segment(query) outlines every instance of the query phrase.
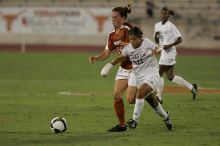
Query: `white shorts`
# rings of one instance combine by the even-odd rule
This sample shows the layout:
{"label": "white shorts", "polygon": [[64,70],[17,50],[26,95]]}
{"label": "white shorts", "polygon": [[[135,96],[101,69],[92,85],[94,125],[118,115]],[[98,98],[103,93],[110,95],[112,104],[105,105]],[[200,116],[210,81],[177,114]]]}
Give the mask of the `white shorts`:
{"label": "white shorts", "polygon": [[127,79],[128,81],[128,85],[131,86],[136,86],[136,79],[135,74],[131,71],[133,70],[127,70],[121,67],[120,66],[116,75],[115,80],[123,79]]}
{"label": "white shorts", "polygon": [[131,86],[137,86],[136,81],[136,77],[134,73],[135,72],[131,72],[129,75],[128,85]]}
{"label": "white shorts", "polygon": [[162,65],[172,65],[176,64],[176,60],[175,57],[167,57],[161,56],[160,61],[159,59],[159,64]]}
{"label": "white shorts", "polygon": [[115,80],[123,79],[127,79],[128,81],[129,77],[129,73],[130,74],[132,70],[127,70],[121,67],[120,66],[116,75]]}
{"label": "white shorts", "polygon": [[148,84],[155,92],[157,89],[157,87],[159,83],[160,78],[159,73],[158,74],[154,74],[146,76],[144,76],[142,77],[137,79],[137,87],[140,88],[140,86],[144,83]]}

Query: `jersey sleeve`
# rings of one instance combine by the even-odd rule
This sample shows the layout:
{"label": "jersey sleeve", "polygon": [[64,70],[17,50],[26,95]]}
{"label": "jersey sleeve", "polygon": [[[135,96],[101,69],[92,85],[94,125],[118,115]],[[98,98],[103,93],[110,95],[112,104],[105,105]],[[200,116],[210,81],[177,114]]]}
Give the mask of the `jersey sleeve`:
{"label": "jersey sleeve", "polygon": [[128,45],[126,45],[126,47],[125,45],[123,49],[121,49],[121,53],[124,57],[128,56],[127,49],[128,51]]}
{"label": "jersey sleeve", "polygon": [[153,50],[157,47],[159,47],[157,45],[150,40],[149,39],[145,39],[147,40],[147,44],[148,48],[151,48],[149,49]]}
{"label": "jersey sleeve", "polygon": [[177,38],[182,36],[180,32],[174,24],[172,25],[171,26],[171,31],[174,38]]}
{"label": "jersey sleeve", "polygon": [[105,48],[107,50],[113,50],[114,48],[113,41],[111,35],[109,33],[107,40]]}
{"label": "jersey sleeve", "polygon": [[125,35],[124,42],[129,42],[129,30],[126,30]]}
{"label": "jersey sleeve", "polygon": [[158,33],[158,24],[157,22],[154,26],[154,35],[153,33],[154,37],[157,31]]}

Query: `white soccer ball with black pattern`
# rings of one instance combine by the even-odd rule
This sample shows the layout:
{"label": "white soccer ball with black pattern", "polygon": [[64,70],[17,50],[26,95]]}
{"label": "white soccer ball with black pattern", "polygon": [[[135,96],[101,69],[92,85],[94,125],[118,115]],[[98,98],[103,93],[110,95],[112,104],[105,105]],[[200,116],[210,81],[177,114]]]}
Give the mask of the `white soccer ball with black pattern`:
{"label": "white soccer ball with black pattern", "polygon": [[61,117],[56,117],[52,119],[50,125],[50,129],[55,133],[62,133],[66,131],[67,129],[67,122],[65,118]]}

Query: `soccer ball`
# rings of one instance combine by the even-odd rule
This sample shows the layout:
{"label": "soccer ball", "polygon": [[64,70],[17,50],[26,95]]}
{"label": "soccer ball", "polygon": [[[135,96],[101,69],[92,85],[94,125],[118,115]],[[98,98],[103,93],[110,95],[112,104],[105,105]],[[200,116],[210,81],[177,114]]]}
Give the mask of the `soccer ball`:
{"label": "soccer ball", "polygon": [[67,122],[65,118],[61,117],[56,117],[52,119],[50,123],[50,129],[55,133],[61,133],[66,131],[67,129]]}

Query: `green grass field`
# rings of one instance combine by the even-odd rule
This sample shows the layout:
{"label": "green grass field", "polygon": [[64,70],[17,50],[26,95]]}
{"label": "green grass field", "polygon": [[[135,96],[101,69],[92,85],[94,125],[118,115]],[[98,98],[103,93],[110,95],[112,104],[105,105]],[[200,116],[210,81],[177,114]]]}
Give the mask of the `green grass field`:
{"label": "green grass field", "polygon": [[[15,53],[0,53],[0,60],[0,146],[9,146],[13,145],[20,146],[207,146],[215,146],[220,145],[220,104],[220,94],[214,93],[201,93],[196,101],[193,101],[190,92],[182,93],[165,93],[164,107],[171,112],[174,128],[171,132],[167,130],[161,118],[155,114],[148,104],[145,104],[145,108],[137,129],[121,133],[109,133],[105,130],[116,124],[116,120],[113,109],[113,100],[111,94],[114,83],[114,77],[117,67],[113,70],[108,78],[101,78],[99,74],[102,67],[106,62],[99,62],[95,64],[88,63],[88,57],[92,54],[86,53],[29,53],[25,54]],[[189,81],[198,83],[199,87],[220,89],[220,57],[200,56],[178,56],[175,73],[180,75]],[[66,118],[69,126],[67,131],[62,134],[53,134],[49,128],[49,121],[56,116],[62,116]],[[133,105],[129,105],[125,102],[126,110],[126,119],[132,118]],[[76,95],[61,95],[60,92],[70,92]],[[172,84],[166,80],[166,86]]]}

